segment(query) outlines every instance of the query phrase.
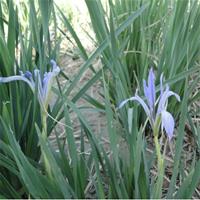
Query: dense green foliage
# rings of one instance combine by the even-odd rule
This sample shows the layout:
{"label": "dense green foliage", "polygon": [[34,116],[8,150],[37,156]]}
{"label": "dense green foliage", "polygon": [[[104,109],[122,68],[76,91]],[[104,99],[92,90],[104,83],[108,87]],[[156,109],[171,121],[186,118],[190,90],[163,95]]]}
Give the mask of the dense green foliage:
{"label": "dense green foliage", "polygon": [[[53,0],[33,0],[23,1],[17,6],[13,0],[0,0],[0,77],[6,77],[20,74],[20,70],[24,72],[27,70],[32,71],[37,67],[43,74],[50,69],[49,63],[52,58],[59,62],[61,37],[66,32],[57,26],[60,19],[63,26],[70,33],[70,37],[79,50],[79,55],[84,61],[76,75],[71,80],[62,70],[53,87],[55,102],[48,107],[47,130],[47,135],[56,135],[57,150],[53,147],[49,139],[41,136],[45,125],[41,122],[40,108],[36,97],[26,84],[19,81],[0,85],[0,198],[190,198],[194,196],[200,198],[195,190],[200,182],[200,162],[199,158],[200,142],[200,126],[192,119],[199,116],[199,108],[194,107],[200,98],[199,91],[196,91],[199,83],[200,31],[200,3],[195,0],[151,0],[106,0],[104,5],[100,0],[85,0],[91,21],[91,28],[94,32],[96,38],[91,38],[97,48],[89,55],[73,27],[71,20]],[[149,67],[153,67],[156,75],[156,83],[159,83],[161,73],[165,74],[165,81],[181,98],[181,102],[177,103],[173,98],[169,100],[168,108],[176,118],[176,128],[172,142],[168,142],[165,135],[161,136],[160,146],[166,145],[171,153],[170,176],[158,179],[163,174],[155,169],[157,159],[152,141],[153,136],[141,108],[135,104],[130,103],[120,110],[116,108],[121,101],[134,95],[137,89],[140,96],[144,96],[142,88],[143,81],[147,76]],[[103,144],[101,140],[95,133],[83,113],[88,109],[104,114],[106,120],[107,144]],[[88,94],[87,90],[97,82],[101,83],[103,103]],[[72,113],[76,115],[81,127],[80,141],[77,145],[72,122]],[[183,147],[189,137],[194,138],[191,147],[192,157],[187,164],[187,152]],[[83,85],[78,85],[87,70],[91,72],[91,78]],[[65,129],[64,135],[65,139],[64,144],[59,137],[60,133],[56,127],[57,123]],[[89,108],[79,108],[76,103],[80,99],[84,99],[90,106]],[[100,68],[96,69],[93,65],[97,60],[101,61]],[[166,160],[165,165],[166,172],[169,164]],[[149,144],[153,151],[148,153]],[[61,78],[67,81],[62,85]],[[86,142],[86,138],[89,143],[89,151]],[[167,179],[167,188],[163,187]],[[50,37],[54,32],[54,40]],[[159,84],[155,91],[159,91]]]}

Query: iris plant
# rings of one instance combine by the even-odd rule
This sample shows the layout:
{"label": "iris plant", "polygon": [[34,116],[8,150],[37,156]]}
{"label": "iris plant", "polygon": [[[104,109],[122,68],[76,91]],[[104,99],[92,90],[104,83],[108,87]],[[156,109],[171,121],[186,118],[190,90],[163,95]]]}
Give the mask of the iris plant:
{"label": "iris plant", "polygon": [[[180,101],[180,99],[179,95],[171,91],[170,90],[168,84],[164,89],[163,84],[163,74],[161,75],[160,80],[160,95],[156,101],[155,80],[155,76],[152,68],[150,71],[148,77],[148,85],[145,80],[143,81],[144,95],[146,99],[146,104],[145,102],[142,98],[138,96],[136,91],[136,95],[130,98],[125,100],[120,103],[119,108],[123,107],[127,102],[131,101],[135,101],[139,102],[142,106],[150,122],[153,132],[156,151],[158,163],[158,170],[159,174],[156,186],[156,191],[158,191],[161,193],[160,185],[162,185],[164,173],[164,158],[161,152],[160,143],[159,145],[158,136],[161,124],[161,130],[165,129],[165,131],[169,140],[170,141],[173,135],[175,122],[173,116],[167,111],[168,99],[171,96],[175,96],[178,101]],[[165,149],[164,152],[165,154]]]}
{"label": "iris plant", "polygon": [[[7,77],[0,77],[0,83],[5,83],[13,81],[17,81],[20,80],[26,82],[30,87],[34,94],[38,93],[37,94],[37,96],[41,109],[42,127],[42,135],[46,140],[47,136],[47,124],[46,122],[48,114],[47,109],[49,103],[49,99],[53,82],[56,76],[59,74],[60,70],[59,66],[57,66],[56,62],[52,59],[50,62],[52,66],[52,70],[48,72],[45,72],[43,76],[42,75],[40,71],[41,70],[35,69],[33,74],[29,71],[24,72],[26,73],[20,72],[20,75],[13,76]],[[43,157],[46,168],[49,175],[51,176],[51,166],[44,153]]]}
{"label": "iris plant", "polygon": [[43,129],[43,135],[46,139],[47,133],[46,120],[48,115],[47,108],[49,103],[49,99],[53,82],[55,78],[59,73],[60,72],[60,68],[53,59],[50,62],[52,66],[52,70],[48,72],[45,72],[43,76],[42,75],[39,69],[35,69],[33,75],[30,71],[26,71],[24,74],[21,70],[20,73],[20,75],[18,75],[7,77],[0,77],[0,83],[6,83],[14,81],[18,81],[20,80],[26,82],[30,87],[34,94],[38,93],[37,94],[37,96],[41,109],[41,114]]}
{"label": "iris plant", "polygon": [[[147,101],[147,103],[140,97],[138,96],[136,91],[136,95],[130,98],[125,100],[120,103],[119,108],[123,107],[128,101],[135,101],[139,102],[142,106],[150,122],[152,129],[158,129],[158,126],[160,126],[160,121],[162,130],[165,129],[165,131],[170,141],[172,137],[174,130],[174,125],[175,125],[173,116],[167,111],[168,98],[171,96],[175,96],[178,101],[180,101],[180,99],[179,95],[171,91],[170,90],[168,84],[164,89],[163,84],[163,74],[161,75],[160,82],[160,95],[158,99],[156,101],[155,80],[155,76],[153,70],[154,69],[151,69],[148,76],[148,86],[145,80],[143,80],[143,82],[144,94]],[[158,101],[158,106],[156,105],[157,103]]]}

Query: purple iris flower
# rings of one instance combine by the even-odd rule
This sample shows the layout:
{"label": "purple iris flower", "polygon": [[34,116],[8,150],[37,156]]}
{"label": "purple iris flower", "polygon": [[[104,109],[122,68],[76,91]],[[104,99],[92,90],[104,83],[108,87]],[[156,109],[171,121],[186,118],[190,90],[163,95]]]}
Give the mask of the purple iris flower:
{"label": "purple iris flower", "polygon": [[43,76],[41,75],[40,70],[36,69],[34,71],[34,76],[30,71],[26,71],[24,74],[21,70],[19,75],[7,77],[0,77],[0,83],[5,83],[13,81],[21,80],[27,83],[30,87],[33,92],[34,93],[35,93],[36,87],[36,82],[37,84],[38,100],[42,108],[46,109],[46,108],[48,105],[51,87],[52,87],[54,79],[58,75],[60,71],[60,68],[53,59],[50,62],[52,66],[52,70],[49,72],[45,72]]}
{"label": "purple iris flower", "polygon": [[[170,90],[168,84],[164,89],[163,84],[163,74],[161,75],[160,80],[160,95],[157,101],[156,102],[155,82],[155,76],[152,68],[151,67],[148,77],[148,86],[145,80],[143,82],[144,94],[147,101],[147,103],[140,97],[137,94],[134,96],[121,102],[118,108],[122,108],[128,101],[136,101],[140,103],[145,111],[148,118],[153,129],[154,129],[159,118],[161,118],[161,126],[162,130],[165,129],[165,131],[170,141],[173,136],[174,128],[175,124],[173,116],[167,110],[168,98],[171,96],[175,96],[178,101],[180,101],[180,99],[179,95],[171,91]],[[158,100],[158,105],[156,106],[157,102]],[[157,106],[157,111],[156,109]]]}

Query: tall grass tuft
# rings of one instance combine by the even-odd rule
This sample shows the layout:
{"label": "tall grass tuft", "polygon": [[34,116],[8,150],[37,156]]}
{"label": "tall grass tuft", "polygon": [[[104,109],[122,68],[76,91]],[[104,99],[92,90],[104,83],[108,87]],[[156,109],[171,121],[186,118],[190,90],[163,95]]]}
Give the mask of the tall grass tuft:
{"label": "tall grass tuft", "polygon": [[[37,68],[44,72],[50,67],[49,63],[52,58],[56,58],[57,56],[58,43],[54,44],[53,43],[50,38],[49,22],[52,17],[53,1],[49,0],[40,2],[37,6],[35,1],[30,1],[16,5],[14,1],[10,0],[11,1],[0,1],[0,77],[7,77],[13,75],[19,75],[21,71],[33,71],[33,69]],[[1,143],[4,142],[4,146],[10,144],[8,136],[9,134],[14,135],[15,139],[20,146],[21,153],[25,156],[32,162],[39,166],[41,151],[40,147],[38,146],[39,142],[35,125],[41,128],[40,108],[36,97],[25,83],[17,82],[13,82],[8,84],[0,84],[0,92],[1,96],[0,101],[0,113],[1,119],[0,121]],[[19,195],[24,193],[24,189],[22,185],[22,179],[16,171],[17,162],[16,164],[13,159],[9,162],[6,155],[10,153],[6,150],[1,150],[1,156],[2,162],[8,162],[9,164],[2,163],[1,170],[0,193],[8,198],[23,198]],[[52,116],[55,118],[60,110],[53,111],[49,110]],[[50,134],[53,127],[49,126],[52,124],[52,120],[49,120],[48,131],[48,135]]]}

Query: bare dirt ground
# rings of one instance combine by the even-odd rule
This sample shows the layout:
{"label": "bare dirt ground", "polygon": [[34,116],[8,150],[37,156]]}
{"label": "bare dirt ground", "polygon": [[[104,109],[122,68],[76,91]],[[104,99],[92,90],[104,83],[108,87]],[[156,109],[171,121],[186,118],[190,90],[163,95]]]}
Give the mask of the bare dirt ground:
{"label": "bare dirt ground", "polygon": [[[96,135],[96,137],[105,142],[107,137],[106,122],[104,113],[100,112],[94,110],[90,104],[85,100],[81,98],[76,102],[76,106],[81,109],[81,111],[86,120],[90,126],[92,130]],[[75,74],[76,75],[77,74],[79,70],[81,65],[84,61],[82,59],[78,58],[74,60],[71,56],[67,55],[64,55],[61,59],[60,66],[62,70],[66,73],[68,77],[72,80]],[[80,123],[75,113],[71,113],[71,120],[73,127],[74,136],[75,136],[78,147],[79,146],[80,140],[79,139],[82,131]],[[103,103],[103,99],[100,95],[102,92],[101,82],[96,82],[86,93],[97,100]],[[77,92],[87,81],[91,79],[92,75],[92,74],[91,70],[87,70],[80,80],[78,85]],[[65,127],[58,123],[57,128],[61,138],[65,139]],[[53,134],[50,138],[50,139],[55,147],[57,146],[56,144],[55,135]],[[67,80],[61,80],[61,85],[63,85],[67,84]],[[69,98],[71,98],[76,92],[76,91],[72,91]],[[97,69],[98,67],[98,62],[94,65]],[[85,138],[86,145],[88,143],[87,139]],[[88,145],[88,151],[90,151],[90,147]]]}

